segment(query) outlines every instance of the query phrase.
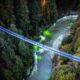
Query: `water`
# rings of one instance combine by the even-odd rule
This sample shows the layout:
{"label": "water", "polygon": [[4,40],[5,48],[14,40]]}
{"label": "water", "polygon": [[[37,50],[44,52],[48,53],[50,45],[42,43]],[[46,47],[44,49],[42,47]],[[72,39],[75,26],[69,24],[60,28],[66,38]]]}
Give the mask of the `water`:
{"label": "water", "polygon": [[[52,31],[54,29],[56,29],[56,31],[54,35],[53,34],[52,38],[48,43],[48,45],[54,47],[52,48],[58,49],[63,39],[67,34],[67,33],[69,30],[72,24],[72,22],[76,20],[77,16],[78,15],[69,15],[71,16],[66,16],[56,21],[57,22],[53,24],[50,29]],[[29,80],[48,80],[50,77],[52,69],[52,61],[51,60],[54,56],[54,54],[51,54],[52,52],[45,51],[41,54],[38,55],[43,56],[43,60],[41,61],[39,61],[35,60],[35,67],[33,73],[30,77]],[[35,55],[36,57],[36,52]]]}

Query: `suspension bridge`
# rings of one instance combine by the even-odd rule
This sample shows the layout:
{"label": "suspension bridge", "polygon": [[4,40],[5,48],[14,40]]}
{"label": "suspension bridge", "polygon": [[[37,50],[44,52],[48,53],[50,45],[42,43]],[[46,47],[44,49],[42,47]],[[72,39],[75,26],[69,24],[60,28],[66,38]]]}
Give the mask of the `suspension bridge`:
{"label": "suspension bridge", "polygon": [[6,27],[0,26],[0,30],[14,37],[29,43],[33,45],[35,45],[39,47],[45,49],[43,50],[52,51],[54,53],[67,58],[74,60],[78,62],[80,62],[80,57],[75,55],[73,55],[69,53],[64,52],[59,50],[57,50],[53,48],[43,44],[30,39],[22,35],[16,33],[10,30],[5,28]]}

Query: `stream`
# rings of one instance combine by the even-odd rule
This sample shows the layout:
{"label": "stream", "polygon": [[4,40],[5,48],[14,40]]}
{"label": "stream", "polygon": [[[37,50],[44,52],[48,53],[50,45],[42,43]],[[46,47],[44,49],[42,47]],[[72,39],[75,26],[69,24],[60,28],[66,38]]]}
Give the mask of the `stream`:
{"label": "stream", "polygon": [[[47,42],[47,45],[52,47],[56,49],[59,49],[60,44],[61,46],[62,41],[65,37],[65,35],[66,37],[68,33],[75,20],[76,20],[78,16],[76,15],[68,15],[70,16],[65,16],[59,19],[51,26],[49,30],[51,31],[56,30],[53,35],[50,41]],[[43,60],[39,61],[35,61],[35,67],[32,74],[29,78],[28,80],[48,80],[50,77],[52,72],[52,68],[53,64],[52,65],[52,60],[54,56],[54,54],[51,54],[54,52],[44,51],[40,54],[38,52],[38,56],[39,55],[43,57]],[[37,53],[36,53],[34,53],[36,57]]]}

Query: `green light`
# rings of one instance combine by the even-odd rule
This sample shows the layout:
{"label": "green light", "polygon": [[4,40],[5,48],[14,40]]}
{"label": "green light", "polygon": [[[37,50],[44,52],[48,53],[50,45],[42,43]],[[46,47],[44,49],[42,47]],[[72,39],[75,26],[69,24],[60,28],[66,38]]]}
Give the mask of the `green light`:
{"label": "green light", "polygon": [[41,40],[39,41],[45,41],[46,38],[44,36],[40,35]]}
{"label": "green light", "polygon": [[46,30],[43,32],[44,37],[45,36],[51,36],[52,35],[50,31]]}
{"label": "green light", "polygon": [[37,50],[39,47],[34,45],[33,47],[32,45],[33,49]]}
{"label": "green light", "polygon": [[41,56],[37,56],[37,60],[43,60],[43,57]]}
{"label": "green light", "polygon": [[39,47],[37,49],[38,52],[43,52],[45,50]]}
{"label": "green light", "polygon": [[39,47],[34,45],[35,46],[32,46],[34,50],[39,51],[41,51],[42,48]]}

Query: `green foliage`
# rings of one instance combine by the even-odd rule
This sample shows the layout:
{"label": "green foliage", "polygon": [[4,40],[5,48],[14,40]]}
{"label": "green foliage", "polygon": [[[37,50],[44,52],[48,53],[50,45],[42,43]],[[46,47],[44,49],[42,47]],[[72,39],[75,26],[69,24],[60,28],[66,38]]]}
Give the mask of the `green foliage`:
{"label": "green foliage", "polygon": [[50,80],[75,80],[75,74],[76,76],[75,71],[75,67],[68,65],[70,66],[66,65],[60,65],[62,66],[58,66],[54,71],[52,76]]}
{"label": "green foliage", "polygon": [[71,34],[70,36],[67,37],[63,40],[62,45],[68,44],[71,43],[73,38]]}
{"label": "green foliage", "polygon": [[57,0],[49,0],[50,6],[50,10],[51,14],[50,12],[51,16],[50,15],[51,19],[52,21],[54,18],[54,22],[57,18],[58,16],[57,6],[56,8],[56,2],[55,1]]}
{"label": "green foliage", "polygon": [[76,31],[77,34],[74,36],[77,36],[73,47],[74,47],[74,50],[77,51],[77,50],[80,46],[80,29],[79,27]]}
{"label": "green foliage", "polygon": [[26,54],[29,53],[29,47],[25,42],[21,41],[20,41],[18,45],[19,49],[19,52],[21,55],[22,56],[28,55]]}
{"label": "green foliage", "polygon": [[[33,36],[39,34],[42,29],[47,27],[48,26],[43,27],[42,25],[43,25],[48,22],[45,17],[42,16],[41,11],[42,10],[40,6],[40,2],[37,0],[32,1],[34,2],[29,2],[32,0],[0,0],[0,25],[4,26],[9,29],[11,29],[11,30],[20,34],[22,34],[33,39]],[[10,35],[5,34],[4,32],[0,31],[0,80],[22,80],[24,76],[29,76],[33,66],[33,61],[34,63],[33,59],[32,50],[29,44],[26,43],[20,40],[10,36]],[[56,5],[53,3],[52,3],[53,1],[50,3],[48,4],[51,4],[50,7],[51,11],[52,11],[50,16],[52,19],[52,20],[57,17]],[[49,11],[45,12],[47,11],[44,12],[46,13]],[[38,58],[41,59],[41,57]],[[53,13],[54,11],[54,15]],[[45,18],[45,22],[44,19]],[[47,18],[47,15],[46,16]]]}
{"label": "green foliage", "polygon": [[[28,73],[29,75],[31,71],[29,73],[28,70],[33,64],[33,57],[32,53],[31,55],[32,51],[33,50],[29,49],[31,47],[24,42],[23,41],[19,41],[19,39],[17,39],[8,35],[1,31],[0,32],[0,52],[1,50],[0,55],[0,66],[1,64],[0,69],[0,80],[22,80],[24,76],[25,77]],[[21,5],[18,5],[22,8],[20,13],[20,16],[17,12],[18,15],[15,15],[14,12],[15,9],[13,10],[14,5],[13,4],[14,1],[12,0],[7,0],[3,1],[1,0],[0,3],[0,23],[1,25],[5,25],[7,29],[8,28],[11,29],[13,31],[18,33],[23,34],[24,32],[24,29],[28,29],[26,27],[22,26],[22,23],[24,26],[25,24],[23,23],[26,23],[27,25],[29,20],[27,20],[28,19],[28,18],[24,16],[27,15],[27,13],[25,13],[25,15],[23,13],[25,12],[25,10],[22,11],[23,8],[24,10],[24,7],[25,7],[22,3],[21,1]],[[17,22],[21,24],[21,25],[21,26],[18,27],[20,27],[18,30],[17,25],[16,21],[17,21],[21,18],[16,18],[21,16],[22,18],[21,17],[22,21],[23,22]],[[25,5],[27,4],[24,1]],[[27,23],[25,21],[26,20],[28,21],[27,22]],[[25,20],[24,20],[22,19],[25,18]],[[28,33],[25,32],[27,35]],[[15,7],[17,10],[16,6]],[[21,6],[22,4],[23,6]],[[22,13],[23,15],[21,15]]]}
{"label": "green foliage", "polygon": [[[0,60],[3,62],[0,62],[0,65],[2,65],[2,67],[0,67],[1,71],[3,68],[3,74],[4,78],[1,80],[4,80],[5,77],[5,80],[22,80],[25,74],[25,71],[29,69],[29,68],[33,63],[32,64],[33,58],[31,52],[31,50],[30,50],[28,45],[25,45],[27,44],[22,41],[19,42],[19,44],[18,43],[16,44],[14,43],[13,45],[14,39],[11,39],[9,36],[7,40],[5,40],[1,38],[0,39],[0,52],[1,50],[0,56]],[[15,45],[19,45],[18,47]],[[17,48],[19,47],[19,49]],[[16,51],[17,49],[17,53]],[[6,68],[7,66],[7,70]]]}
{"label": "green foliage", "polygon": [[13,3],[15,3],[15,7],[14,5],[15,10],[16,14],[15,12],[16,16],[17,26],[18,27],[23,30],[24,30],[25,34],[28,29],[30,25],[29,16],[29,12],[27,4],[27,1],[25,0],[17,0]]}

